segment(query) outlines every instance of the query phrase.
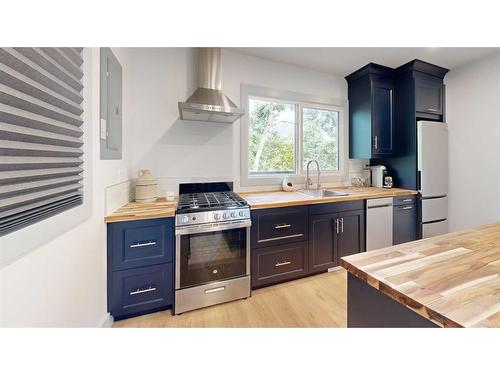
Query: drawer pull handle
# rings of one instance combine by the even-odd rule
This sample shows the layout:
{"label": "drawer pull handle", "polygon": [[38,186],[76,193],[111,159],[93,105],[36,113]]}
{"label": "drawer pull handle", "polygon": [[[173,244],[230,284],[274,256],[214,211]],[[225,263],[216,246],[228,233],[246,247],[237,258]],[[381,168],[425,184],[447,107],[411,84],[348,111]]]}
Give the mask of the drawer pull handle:
{"label": "drawer pull handle", "polygon": [[157,288],[155,287],[150,287],[146,289],[138,289],[135,291],[128,293],[131,295],[135,295],[140,294],[147,293],[151,292],[156,291]]}
{"label": "drawer pull handle", "polygon": [[275,264],[275,267],[279,267],[291,264],[291,261],[285,261],[283,262],[279,262]]}
{"label": "drawer pull handle", "polygon": [[280,229],[287,228],[291,227],[291,224],[277,224],[276,226],[275,224],[275,229]]}
{"label": "drawer pull handle", "polygon": [[297,234],[285,236],[277,237],[266,239],[258,240],[258,243],[261,243],[266,242],[279,240],[292,238],[301,237],[305,234],[301,233],[299,234]]}
{"label": "drawer pull handle", "polygon": [[224,291],[226,287],[224,286],[220,287],[204,290],[205,294],[215,293],[217,292]]}
{"label": "drawer pull handle", "polygon": [[434,108],[427,108],[427,111],[433,112],[437,112],[438,110]]}
{"label": "drawer pull handle", "polygon": [[413,208],[413,206],[406,206],[401,209],[405,210],[409,210]]}
{"label": "drawer pull handle", "polygon": [[411,202],[414,200],[410,198],[411,199],[403,199],[402,202]]}
{"label": "drawer pull handle", "polygon": [[130,248],[136,248],[141,247],[152,246],[156,245],[156,241],[147,241],[149,242],[139,243],[138,243],[130,245]]}

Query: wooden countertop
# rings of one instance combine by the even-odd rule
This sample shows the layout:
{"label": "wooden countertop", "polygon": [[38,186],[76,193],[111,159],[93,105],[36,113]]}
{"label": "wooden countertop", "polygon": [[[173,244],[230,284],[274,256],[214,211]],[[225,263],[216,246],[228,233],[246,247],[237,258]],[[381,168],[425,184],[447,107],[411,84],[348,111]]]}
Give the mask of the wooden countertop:
{"label": "wooden countertop", "polygon": [[308,196],[297,192],[285,192],[281,191],[246,193],[239,193],[250,205],[252,209],[271,208],[287,206],[292,206],[316,204],[335,202],[359,200],[397,196],[400,195],[414,195],[418,192],[411,190],[395,188],[390,189],[371,187],[358,188],[354,187],[338,187],[326,189],[346,192],[350,195],[344,196],[316,198]]}
{"label": "wooden countertop", "polygon": [[118,209],[111,214],[105,217],[105,222],[107,223],[127,221],[159,218],[174,217],[177,204],[177,200],[167,202],[165,198],[158,198],[156,202],[148,203],[143,203],[131,202]]}
{"label": "wooden countertop", "polygon": [[[271,191],[273,192],[237,193],[249,202],[252,209],[292,206],[314,204],[365,199],[416,194],[416,191],[396,188],[389,189],[369,187],[365,188],[342,187],[340,188],[330,188],[333,190],[344,191],[351,194],[347,196],[320,198],[314,198],[295,192]],[[174,217],[177,204],[177,200],[167,202],[164,198],[158,198],[156,202],[150,203],[143,203],[131,202],[118,209],[111,214],[105,217],[105,223],[170,217]]]}
{"label": "wooden countertop", "polygon": [[500,327],[500,222],[470,229],[374,251],[347,256],[341,259],[341,266],[360,279],[405,306],[442,327]]}

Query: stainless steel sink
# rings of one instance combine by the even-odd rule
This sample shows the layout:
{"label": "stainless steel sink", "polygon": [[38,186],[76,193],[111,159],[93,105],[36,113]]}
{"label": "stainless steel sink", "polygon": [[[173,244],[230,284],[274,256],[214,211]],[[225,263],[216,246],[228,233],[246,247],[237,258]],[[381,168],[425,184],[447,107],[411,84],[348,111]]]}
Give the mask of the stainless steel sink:
{"label": "stainless steel sink", "polygon": [[344,192],[337,191],[325,189],[308,189],[306,190],[298,190],[297,192],[308,196],[321,198],[322,197],[328,197],[345,196],[349,195],[348,193]]}

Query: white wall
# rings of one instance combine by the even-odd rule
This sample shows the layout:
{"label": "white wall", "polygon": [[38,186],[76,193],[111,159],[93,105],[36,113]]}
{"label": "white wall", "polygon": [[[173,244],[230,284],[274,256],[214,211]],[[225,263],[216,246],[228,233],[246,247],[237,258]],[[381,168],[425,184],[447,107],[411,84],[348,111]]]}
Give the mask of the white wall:
{"label": "white wall", "polygon": [[[85,71],[86,89],[84,93],[85,116],[84,177],[84,206],[72,209],[54,217],[21,230],[0,238],[0,249],[2,254],[9,253],[10,259],[2,258],[5,262],[0,265],[0,326],[101,326],[106,320],[106,262],[104,214],[105,210],[105,187],[129,179],[130,161],[130,139],[128,135],[130,98],[128,96],[130,81],[124,79],[124,160],[112,161],[99,161],[98,125],[99,95],[99,49],[91,49],[85,57],[89,68]],[[124,69],[124,77],[128,76],[129,63],[127,51],[120,50],[115,52]]]}
{"label": "white wall", "polygon": [[[138,169],[149,168],[170,187],[177,186],[179,181],[228,179],[236,182],[235,188],[239,190],[239,144],[239,122],[232,125],[179,121],[177,102],[186,100],[197,87],[196,53],[192,48],[144,49],[115,48],[113,50],[123,67],[123,108],[124,140],[123,161],[99,161],[99,49],[88,49],[85,100],[85,173],[84,178],[85,201],[84,205],[9,235],[0,238],[0,326],[101,326],[106,320],[106,254],[104,217],[107,208],[116,205],[127,196],[127,185],[122,182],[134,177]],[[227,95],[239,104],[240,96],[240,84],[244,83],[341,99],[347,98],[347,87],[343,78],[222,50],[223,88]]]}
{"label": "white wall", "polygon": [[445,78],[446,89],[447,121],[449,128],[449,227],[451,231],[495,221],[500,220],[500,54],[492,57],[475,62],[451,71]]}
{"label": "white wall", "polygon": [[[235,181],[235,189],[240,191],[240,143],[239,120],[232,125],[183,121],[178,119],[178,101],[185,101],[197,87],[197,76],[196,55],[193,48],[136,48],[127,50],[132,57],[133,93],[134,97],[131,109],[133,113],[133,171],[147,168],[162,181],[164,186],[175,190],[179,181],[229,179]],[[248,56],[223,49],[222,54],[222,89],[235,103],[240,104],[240,85],[243,83],[327,97],[347,99],[347,85],[342,77],[316,72],[293,66]]]}

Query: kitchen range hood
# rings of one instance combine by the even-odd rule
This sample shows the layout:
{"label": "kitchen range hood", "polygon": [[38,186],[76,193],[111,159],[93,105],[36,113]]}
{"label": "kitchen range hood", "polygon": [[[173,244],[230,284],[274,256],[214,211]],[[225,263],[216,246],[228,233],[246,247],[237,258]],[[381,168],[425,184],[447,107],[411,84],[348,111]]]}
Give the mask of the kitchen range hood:
{"label": "kitchen range hood", "polygon": [[178,103],[180,119],[188,120],[223,123],[232,123],[238,119],[245,113],[244,110],[240,109],[226,96],[221,91],[221,48],[198,48],[198,83],[199,87],[187,101]]}

